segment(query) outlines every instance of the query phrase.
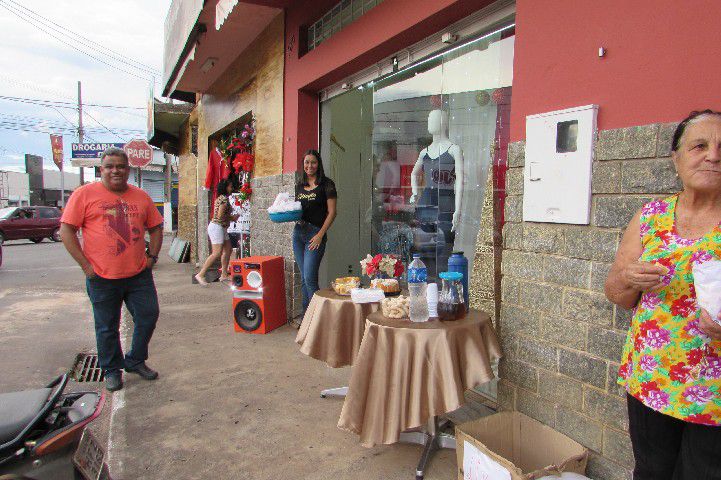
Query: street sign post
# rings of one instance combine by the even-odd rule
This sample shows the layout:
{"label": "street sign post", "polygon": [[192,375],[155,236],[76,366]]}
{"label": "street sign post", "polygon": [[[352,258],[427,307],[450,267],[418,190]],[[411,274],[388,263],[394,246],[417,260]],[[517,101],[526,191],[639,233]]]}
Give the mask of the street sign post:
{"label": "street sign post", "polygon": [[126,144],[123,148],[128,156],[130,166],[141,168],[147,166],[152,161],[153,153],[152,147],[144,139],[134,139]]}
{"label": "street sign post", "polygon": [[152,161],[153,153],[152,147],[148,144],[146,140],[140,139],[134,139],[127,143],[123,148],[128,156],[130,166],[137,167],[137,184],[139,188],[142,188],[142,173],[141,168],[147,166]]}

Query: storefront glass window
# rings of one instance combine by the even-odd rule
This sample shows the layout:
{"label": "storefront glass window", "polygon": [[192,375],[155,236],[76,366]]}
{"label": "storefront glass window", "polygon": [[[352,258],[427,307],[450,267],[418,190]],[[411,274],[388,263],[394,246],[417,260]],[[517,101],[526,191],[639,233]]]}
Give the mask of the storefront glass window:
{"label": "storefront glass window", "polygon": [[[418,252],[428,267],[429,279],[436,280],[438,272],[446,270],[451,252],[462,251],[472,266],[479,232],[493,242],[494,224],[493,203],[503,196],[487,189],[503,186],[503,171],[491,176],[492,169],[505,164],[512,79],[514,29],[510,28],[457,47],[379,80],[361,86],[321,104],[321,151],[326,171],[335,182],[339,193],[338,216],[331,232],[321,273],[321,284],[340,276],[359,274],[359,260],[367,254],[388,253],[399,255],[407,264]],[[483,211],[486,216],[487,233],[481,229]]]}
{"label": "storefront glass window", "polygon": [[[373,85],[373,110],[372,151],[373,177],[371,251],[398,254],[409,262],[413,253],[419,253],[426,264],[431,278],[447,268],[449,255],[455,251],[463,251],[472,266],[488,180],[496,149],[499,126],[499,106],[510,105],[510,89],[512,78],[513,37],[503,38],[500,32],[460,47]],[[485,213],[492,215],[492,205]]]}

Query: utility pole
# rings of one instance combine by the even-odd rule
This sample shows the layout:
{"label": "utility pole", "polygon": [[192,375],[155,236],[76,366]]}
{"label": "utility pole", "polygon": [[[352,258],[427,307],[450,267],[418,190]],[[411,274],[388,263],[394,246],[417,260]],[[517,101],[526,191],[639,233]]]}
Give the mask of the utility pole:
{"label": "utility pole", "polygon": [[[79,114],[78,133],[78,142],[83,144],[83,137],[84,133],[83,124],[82,103],[81,84],[82,82],[78,81],[78,110]],[[80,170],[80,185],[83,185],[84,181],[84,169],[81,165]],[[64,179],[64,173],[63,176]]]}
{"label": "utility pole", "polygon": [[[61,188],[61,193],[60,204],[64,210],[65,204],[65,187],[64,164],[64,154],[61,154],[60,164]],[[55,155],[53,151],[53,156]]]}
{"label": "utility pole", "polygon": [[165,167],[165,202],[171,202],[172,192],[172,155],[164,151]]}
{"label": "utility pole", "polygon": [[[164,213],[164,217],[170,219],[170,224],[166,231],[172,231],[173,218],[172,203],[172,155],[164,151],[164,156],[166,164],[165,167],[165,194]],[[166,214],[170,211],[170,215]]]}

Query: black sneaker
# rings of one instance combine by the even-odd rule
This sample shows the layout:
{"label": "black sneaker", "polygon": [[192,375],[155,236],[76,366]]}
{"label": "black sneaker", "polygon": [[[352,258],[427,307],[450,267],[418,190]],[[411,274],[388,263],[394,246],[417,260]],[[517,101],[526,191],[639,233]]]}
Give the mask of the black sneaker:
{"label": "black sneaker", "polygon": [[105,388],[111,392],[116,391],[122,389],[123,385],[122,374],[119,372],[114,372],[110,374],[106,374],[105,379]]}
{"label": "black sneaker", "polygon": [[137,374],[146,380],[154,380],[158,378],[158,372],[150,368],[143,362],[138,364],[133,367],[125,367],[125,372],[133,373]]}

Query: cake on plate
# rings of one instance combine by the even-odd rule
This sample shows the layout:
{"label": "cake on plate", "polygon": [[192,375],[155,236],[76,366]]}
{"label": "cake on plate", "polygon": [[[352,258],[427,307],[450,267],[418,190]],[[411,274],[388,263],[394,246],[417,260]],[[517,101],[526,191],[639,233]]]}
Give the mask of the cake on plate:
{"label": "cake on plate", "polygon": [[388,279],[375,279],[371,280],[371,288],[377,288],[382,290],[387,293],[395,293],[400,292],[400,285],[397,278],[390,278]]}

